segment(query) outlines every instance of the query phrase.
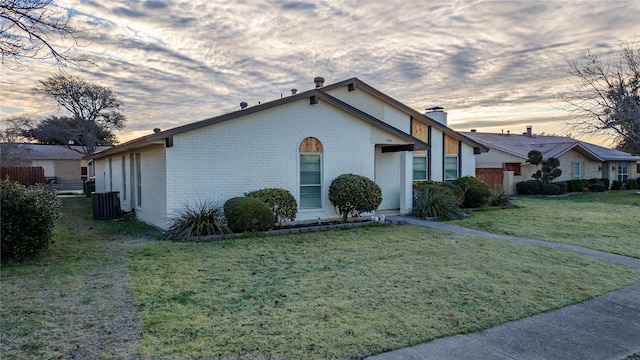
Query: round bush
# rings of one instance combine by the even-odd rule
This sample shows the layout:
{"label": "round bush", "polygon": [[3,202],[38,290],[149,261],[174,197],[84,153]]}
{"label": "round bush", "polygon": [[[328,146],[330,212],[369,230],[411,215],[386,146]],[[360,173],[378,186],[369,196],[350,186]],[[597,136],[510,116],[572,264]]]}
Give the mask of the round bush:
{"label": "round bush", "polygon": [[553,183],[558,186],[559,186],[559,193],[560,195],[568,193],[567,192],[567,190],[568,186],[566,182],[559,182],[557,183]]}
{"label": "round bush", "polygon": [[491,195],[491,192],[486,184],[481,180],[472,176],[467,176],[456,179],[453,184],[461,188],[464,192],[464,200],[462,204],[462,208],[477,208],[486,205]]}
{"label": "round bush", "polygon": [[536,195],[540,193],[541,191],[541,186],[539,181],[535,180],[526,180],[528,181],[524,181],[516,183],[516,189],[518,194],[521,195]]}
{"label": "round bush", "polygon": [[334,179],[329,187],[329,199],[342,217],[342,221],[346,221],[349,214],[356,216],[363,212],[373,211],[379,206],[382,200],[382,193],[380,187],[374,182],[368,178],[360,175],[352,174],[343,174]]}
{"label": "round bush", "polygon": [[615,180],[612,182],[611,189],[612,190],[621,190],[622,188],[623,183],[619,181]]}
{"label": "round bush", "polygon": [[2,180],[0,188],[0,206],[2,210],[1,233],[1,256],[3,260],[25,261],[35,257],[40,251],[48,248],[53,240],[53,231],[56,219],[60,217],[62,204],[48,188],[42,185],[38,185],[27,188],[17,183],[6,180]]}
{"label": "round bush", "polygon": [[545,195],[559,195],[560,193],[560,188],[558,185],[554,184],[544,184],[542,188],[542,193]]}
{"label": "round bush", "polygon": [[277,188],[267,188],[246,193],[245,196],[259,199],[271,209],[275,216],[277,222],[294,221],[296,217],[298,204],[292,194],[288,190]]}
{"label": "round bush", "polygon": [[588,187],[590,191],[597,192],[603,192],[607,190],[607,188],[605,184],[601,182],[597,182],[592,184]]}
{"label": "round bush", "polygon": [[255,198],[249,197],[236,197],[226,201],[224,205],[224,214],[227,221],[227,225],[232,232],[255,232],[266,231],[274,227],[276,219],[271,209],[261,201]]}

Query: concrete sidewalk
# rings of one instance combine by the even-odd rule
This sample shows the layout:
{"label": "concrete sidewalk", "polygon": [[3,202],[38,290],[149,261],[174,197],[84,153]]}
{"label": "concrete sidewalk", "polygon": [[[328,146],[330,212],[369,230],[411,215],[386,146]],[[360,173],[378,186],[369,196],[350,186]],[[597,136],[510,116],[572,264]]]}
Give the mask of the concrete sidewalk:
{"label": "concrete sidewalk", "polygon": [[[630,287],[598,296],[583,303],[566,307],[503,324],[475,333],[442,338],[430,342],[377,355],[367,358],[373,360],[445,359],[507,359],[516,360],[543,359],[547,360],[588,359],[604,359],[619,360],[636,353],[640,353],[640,283]],[[640,259],[636,259],[574,246],[524,238],[500,235],[434,222],[407,217],[391,217],[387,219],[456,232],[560,249],[627,265],[640,270]]]}

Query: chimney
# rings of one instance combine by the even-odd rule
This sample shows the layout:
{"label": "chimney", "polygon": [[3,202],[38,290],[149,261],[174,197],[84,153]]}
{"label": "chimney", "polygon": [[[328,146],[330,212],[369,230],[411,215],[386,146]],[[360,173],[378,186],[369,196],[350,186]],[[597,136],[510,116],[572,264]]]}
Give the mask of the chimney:
{"label": "chimney", "polygon": [[158,133],[162,131],[161,130],[160,128],[154,128],[153,131],[154,133]]}
{"label": "chimney", "polygon": [[296,95],[297,91],[298,90],[294,88],[292,89],[291,90],[291,95]]}
{"label": "chimney", "polygon": [[526,136],[531,137],[532,137],[532,127],[533,126],[529,125],[527,126],[526,127]]}
{"label": "chimney", "polygon": [[439,106],[435,106],[426,109],[425,115],[443,125],[447,126],[447,114],[448,113],[444,112],[444,108]]}
{"label": "chimney", "polygon": [[248,106],[248,104],[247,103],[243,101],[243,102],[240,103],[240,106],[242,110],[246,109]]}
{"label": "chimney", "polygon": [[322,77],[315,77],[314,79],[315,87],[318,88],[322,87],[324,83],[325,79]]}

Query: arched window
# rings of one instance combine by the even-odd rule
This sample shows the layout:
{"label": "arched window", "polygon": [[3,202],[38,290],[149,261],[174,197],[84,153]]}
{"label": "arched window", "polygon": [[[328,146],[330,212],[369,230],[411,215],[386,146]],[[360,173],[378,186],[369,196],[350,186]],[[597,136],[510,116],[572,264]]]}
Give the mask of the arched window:
{"label": "arched window", "polygon": [[300,192],[299,205],[301,209],[309,209],[322,208],[322,157],[323,147],[321,142],[317,139],[313,137],[308,137],[301,142],[299,148],[300,170]]}

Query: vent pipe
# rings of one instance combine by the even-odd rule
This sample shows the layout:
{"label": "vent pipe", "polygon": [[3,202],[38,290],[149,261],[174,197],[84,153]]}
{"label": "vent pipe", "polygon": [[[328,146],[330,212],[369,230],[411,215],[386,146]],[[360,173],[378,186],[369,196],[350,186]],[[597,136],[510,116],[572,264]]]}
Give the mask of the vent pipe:
{"label": "vent pipe", "polygon": [[297,90],[298,89],[294,88],[292,89],[291,90],[291,95],[296,95],[297,91]]}
{"label": "vent pipe", "polygon": [[240,106],[242,110],[246,109],[248,106],[247,102],[244,102],[244,101],[240,103]]}
{"label": "vent pipe", "polygon": [[315,77],[314,79],[315,87],[318,88],[322,87],[324,83],[325,79],[322,77]]}
{"label": "vent pipe", "polygon": [[153,131],[154,133],[158,133],[162,131],[161,130],[160,128],[154,128]]}

